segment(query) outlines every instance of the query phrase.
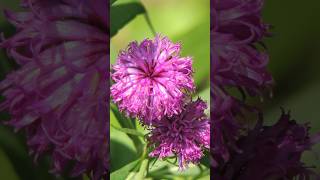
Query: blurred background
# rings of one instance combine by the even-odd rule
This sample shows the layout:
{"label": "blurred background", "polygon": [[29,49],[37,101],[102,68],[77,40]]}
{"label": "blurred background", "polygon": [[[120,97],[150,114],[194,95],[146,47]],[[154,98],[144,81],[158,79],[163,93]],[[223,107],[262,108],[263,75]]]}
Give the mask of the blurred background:
{"label": "blurred background", "polygon": [[[195,96],[199,96],[210,104],[210,14],[210,0],[160,0],[140,0],[147,12],[151,23],[156,33],[158,33],[164,36],[168,36],[171,41],[182,43],[182,56],[189,56],[193,57],[194,78],[197,88]],[[148,24],[145,15],[141,14],[127,24],[111,39],[110,56],[111,65],[115,63],[119,50],[127,48],[128,44],[132,41],[136,41],[140,42],[146,38],[154,39],[154,35],[152,29]],[[111,125],[110,130],[111,145],[110,149],[111,153],[111,172],[115,171],[138,158],[134,145],[128,136],[122,132],[118,131],[113,127],[121,127],[111,111],[110,121]],[[165,177],[165,179],[194,179],[200,173],[200,169],[196,166],[192,167],[183,173],[178,171],[178,167],[165,161],[158,160],[155,164],[151,166],[150,174],[150,178],[159,177]],[[114,5],[120,5],[129,2],[133,0],[118,0]],[[147,133],[141,126],[137,125],[140,132]],[[207,174],[203,179],[209,179],[209,171]],[[207,113],[211,112],[207,109]]]}

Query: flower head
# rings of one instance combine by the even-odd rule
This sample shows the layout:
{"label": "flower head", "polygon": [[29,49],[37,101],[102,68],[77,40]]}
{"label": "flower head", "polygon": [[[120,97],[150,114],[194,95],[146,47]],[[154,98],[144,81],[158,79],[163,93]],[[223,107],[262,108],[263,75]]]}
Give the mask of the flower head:
{"label": "flower head", "polygon": [[296,121],[291,119],[289,114],[283,112],[283,113],[277,123],[271,126],[262,126],[262,119],[257,123],[256,127],[248,132],[248,135],[242,136],[240,138],[237,142],[238,147],[242,149],[241,153],[233,151],[229,163],[213,169],[213,178],[220,179],[235,179],[240,180],[263,179],[309,179],[316,174],[311,169],[306,167],[301,160],[302,153],[307,150],[311,149],[312,145],[318,141],[319,136],[309,137],[309,127],[304,124],[298,124]]}
{"label": "flower head", "polygon": [[[211,71],[211,93],[212,103],[211,112],[212,124],[211,153],[213,157],[212,162],[212,178],[225,180],[234,179],[238,180],[265,179],[309,179],[314,173],[301,162],[302,153],[311,148],[311,147],[320,137],[310,138],[308,133],[309,127],[297,123],[293,120],[291,120],[289,114],[283,113],[280,119],[275,125],[269,126],[263,126],[262,115],[259,110],[245,101],[245,96],[262,96],[265,89],[269,90],[273,83],[272,77],[267,71],[268,56],[261,41],[264,37],[269,35],[268,31],[269,26],[262,22],[261,10],[264,0],[213,0],[211,8],[211,43],[212,51],[211,62],[212,66]],[[260,118],[257,122],[254,129],[247,129],[248,123],[241,122],[241,118],[246,119],[249,111],[257,112]],[[234,90],[232,94],[229,89],[237,89],[240,95],[235,95]]]}
{"label": "flower head", "polygon": [[107,106],[108,92],[107,84],[109,75],[105,72],[108,68],[107,58],[109,58],[108,27],[109,21],[106,13],[108,5],[107,0],[81,1],[70,0],[52,1],[43,1],[31,0],[22,2],[25,12],[17,12],[5,11],[8,20],[17,27],[17,32],[13,37],[3,40],[0,44],[2,48],[6,48],[8,55],[15,59],[21,67],[8,75],[0,84],[0,90],[5,99],[0,105],[0,110],[8,110],[12,117],[12,121],[6,122],[18,130],[22,129],[26,131],[30,151],[36,158],[46,152],[52,153],[53,163],[52,173],[61,173],[70,161],[75,162],[71,175],[76,177],[86,172],[93,179],[100,179],[107,176],[108,170],[108,122],[109,110]]}
{"label": "flower head", "polygon": [[192,59],[189,57],[180,57],[180,51],[181,45],[172,43],[167,37],[162,37],[158,35],[154,40],[145,39],[141,43],[135,42],[130,43],[127,50],[121,51],[113,68],[112,78],[115,82],[111,88],[111,96],[114,102],[118,105],[120,110],[125,112],[127,115],[141,118],[144,124],[150,125],[154,121],[161,120],[165,115],[170,117],[181,112],[186,93],[194,90],[194,83],[192,77]]}
{"label": "flower head", "polygon": [[155,127],[151,129],[149,140],[149,145],[156,148],[148,155],[155,157],[159,157],[160,159],[176,155],[178,158],[180,170],[184,168],[190,163],[196,163],[200,160],[203,155],[203,148],[210,148],[210,128],[209,121],[207,117],[204,112],[207,107],[206,103],[199,99],[197,101],[191,102],[185,106],[183,111],[180,114],[169,117],[171,118],[165,117],[160,121],[153,126]]}
{"label": "flower head", "polygon": [[261,43],[261,39],[268,34],[268,26],[262,22],[260,13],[263,4],[263,0],[249,0],[247,1],[231,0],[222,1],[216,0],[212,4],[212,20],[213,20],[211,28],[212,48],[213,52],[211,57],[212,65],[211,71],[213,79],[213,85],[221,89],[218,93],[225,92],[227,95],[226,88],[237,88],[246,93],[252,96],[261,94],[264,89],[270,87],[272,84],[272,77],[267,71],[268,56],[265,52],[258,50],[256,43]]}

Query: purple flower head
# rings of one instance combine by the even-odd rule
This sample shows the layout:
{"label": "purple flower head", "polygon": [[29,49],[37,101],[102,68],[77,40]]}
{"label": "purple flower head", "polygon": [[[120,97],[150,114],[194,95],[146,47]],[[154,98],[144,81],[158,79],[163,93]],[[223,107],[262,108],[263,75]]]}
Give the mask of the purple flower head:
{"label": "purple flower head", "polygon": [[298,124],[295,120],[291,120],[289,114],[283,113],[278,122],[271,126],[262,126],[262,120],[259,121],[254,129],[248,132],[248,135],[242,136],[236,144],[243,150],[240,154],[237,152],[233,151],[229,162],[223,165],[213,169],[213,178],[225,180],[232,179],[240,180],[273,179],[309,179],[316,174],[309,168],[306,167],[301,161],[301,157],[303,152],[310,150],[312,145],[316,142],[316,137],[310,137],[308,132],[310,128],[304,124]]}
{"label": "purple flower head", "polygon": [[158,121],[165,116],[170,116],[180,113],[187,93],[193,91],[195,87],[192,77],[192,59],[189,57],[180,57],[180,53],[181,45],[173,43],[166,37],[162,37],[158,35],[154,40],[145,39],[140,44],[137,42],[131,42],[126,50],[120,52],[118,56],[117,61],[113,68],[112,78],[115,82],[111,88],[111,96],[113,100],[118,106],[120,110],[125,112],[129,116],[138,117],[143,120],[144,124],[149,125],[153,123],[153,121]]}
{"label": "purple flower head", "polygon": [[209,121],[207,117],[204,112],[207,107],[206,103],[200,99],[196,100],[198,101],[191,102],[185,106],[183,111],[179,114],[171,117],[165,117],[160,121],[154,124],[154,126],[151,130],[149,138],[149,145],[156,148],[149,154],[152,157],[159,157],[160,159],[177,155],[180,169],[184,169],[189,163],[198,163],[203,155],[203,148],[210,148],[210,126]]}
{"label": "purple flower head", "polygon": [[109,115],[109,110],[106,106],[109,92],[107,86],[109,75],[106,71],[108,67],[107,61],[109,57],[108,26],[107,8],[109,4],[107,0],[83,0],[79,1],[73,0],[47,1],[33,0],[28,1],[24,0],[22,4],[24,8],[24,12],[17,12],[5,11],[6,18],[17,28],[17,33],[12,37],[1,42],[0,46],[6,49],[9,55],[20,65],[20,69],[10,73],[0,84],[0,90],[5,99],[0,105],[0,110],[8,110],[12,117],[8,124],[13,126],[16,130],[23,129],[26,133],[28,139],[27,143],[30,148],[30,152],[35,155],[35,159],[44,153],[52,153],[53,168],[52,172],[61,173],[69,162],[76,162],[70,175],[78,176],[85,172],[93,179],[100,179],[106,177],[108,172],[108,151],[109,141],[107,136],[109,132],[107,119]]}
{"label": "purple flower head", "polygon": [[[246,112],[257,110],[253,107],[248,105],[244,100],[247,95],[252,96],[262,96],[264,89],[270,89],[273,82],[271,76],[267,71],[268,56],[266,52],[257,47],[257,43],[261,43],[262,38],[267,35],[268,26],[262,22],[261,15],[261,11],[263,4],[263,0],[214,0],[211,4],[211,45],[212,49],[211,62],[211,94],[212,102],[211,113],[213,134],[212,143],[213,164],[216,166],[218,161],[227,161],[230,157],[230,150],[242,151],[236,146],[236,142],[244,126],[240,123],[239,118],[242,118]],[[231,89],[237,89],[240,95],[230,94]]]}
{"label": "purple flower head", "polygon": [[236,0],[231,0],[221,1],[217,0],[212,3],[212,12],[213,20],[211,29],[212,33],[212,46],[213,50],[212,57],[212,71],[214,79],[214,86],[218,86],[223,90],[228,87],[235,87],[246,92],[250,95],[254,95],[261,94],[261,91],[272,84],[272,76],[266,71],[266,66],[268,62],[268,57],[266,53],[260,51],[255,47],[255,43],[260,42],[261,40],[267,33],[268,26],[262,23],[260,12],[263,4],[263,0],[248,0],[244,1]]}

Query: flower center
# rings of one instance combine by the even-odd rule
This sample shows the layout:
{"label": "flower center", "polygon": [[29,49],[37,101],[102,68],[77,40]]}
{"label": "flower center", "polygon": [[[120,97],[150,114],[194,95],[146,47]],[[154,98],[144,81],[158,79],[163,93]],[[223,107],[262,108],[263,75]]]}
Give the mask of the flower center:
{"label": "flower center", "polygon": [[149,78],[153,78],[155,75],[155,66],[151,64],[147,64],[147,67],[145,72],[145,76]]}

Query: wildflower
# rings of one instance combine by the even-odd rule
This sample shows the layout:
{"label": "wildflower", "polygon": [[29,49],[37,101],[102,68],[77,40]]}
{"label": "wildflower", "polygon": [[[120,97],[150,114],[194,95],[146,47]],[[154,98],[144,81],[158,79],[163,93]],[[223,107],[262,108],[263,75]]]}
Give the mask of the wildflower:
{"label": "wildflower", "polygon": [[189,57],[180,57],[180,53],[181,45],[172,43],[167,37],[162,37],[158,35],[154,40],[145,39],[141,43],[135,42],[130,43],[127,50],[121,51],[113,68],[112,78],[115,82],[111,88],[111,96],[113,100],[118,106],[120,110],[125,112],[129,116],[138,117],[142,120],[144,124],[149,125],[156,121],[158,121],[165,116],[171,117],[181,112],[182,107],[188,92],[194,91],[194,83],[192,77],[192,59]]}
{"label": "wildflower", "polygon": [[305,124],[299,124],[290,118],[290,113],[283,113],[277,123],[271,126],[262,126],[262,120],[259,120],[255,128],[249,131],[247,135],[241,136],[237,143],[238,147],[242,149],[242,153],[240,153],[233,151],[231,157],[232,157],[227,164],[213,169],[213,178],[220,179],[235,179],[239,180],[262,179],[311,179],[311,176],[318,177],[311,169],[305,166],[301,160],[302,153],[310,149],[316,142],[319,135],[310,138],[309,131],[309,127]]}
{"label": "wildflower", "polygon": [[[212,105],[211,109],[212,129],[211,153],[213,157],[212,162],[212,178],[225,180],[232,179],[242,180],[259,179],[310,179],[312,175],[317,177],[313,171],[305,166],[301,161],[302,153],[310,149],[314,144],[318,142],[319,136],[309,137],[309,126],[300,124],[295,121],[290,119],[290,115],[284,112],[277,123],[271,126],[263,126],[262,115],[259,110],[245,101],[245,96],[262,96],[265,89],[269,90],[273,83],[271,75],[267,71],[268,56],[261,41],[263,37],[268,36],[269,25],[263,23],[261,17],[261,10],[264,0],[228,0],[224,1],[218,0],[214,0],[211,7],[211,19],[213,20],[211,28],[212,49],[213,51],[211,58],[212,67],[211,72],[211,91]],[[242,123],[240,118],[247,119],[247,113],[251,111],[258,113],[260,117],[254,129],[247,129],[248,123]],[[230,93],[230,89],[237,89],[243,97]]]}
{"label": "wildflower", "polygon": [[9,39],[3,39],[0,45],[7,50],[8,54],[20,65],[20,69],[10,73],[0,84],[0,90],[5,99],[0,105],[0,110],[8,110],[13,119],[6,123],[12,126],[17,130],[22,129],[26,132],[28,146],[35,159],[44,153],[52,153],[53,168],[51,172],[60,174],[70,161],[75,163],[70,176],[79,176],[83,173],[87,173],[92,179],[106,178],[108,173],[108,148],[109,144],[108,135],[109,129],[107,120],[109,116],[108,101],[108,88],[107,84],[109,76],[106,72],[108,68],[109,50],[108,33],[109,21],[107,16],[108,4],[107,0],[82,1],[68,0],[54,1],[42,1],[32,0],[22,2],[25,12],[5,12],[7,18],[17,29],[17,33]]}
{"label": "wildflower", "polygon": [[156,148],[149,154],[152,157],[159,157],[160,159],[172,156],[177,156],[180,169],[184,169],[189,163],[198,163],[203,155],[203,148],[210,148],[210,128],[209,121],[207,117],[204,112],[207,107],[206,103],[200,99],[185,105],[183,112],[179,114],[171,117],[165,117],[159,122],[154,124],[154,126],[151,130],[149,138],[149,145]]}

